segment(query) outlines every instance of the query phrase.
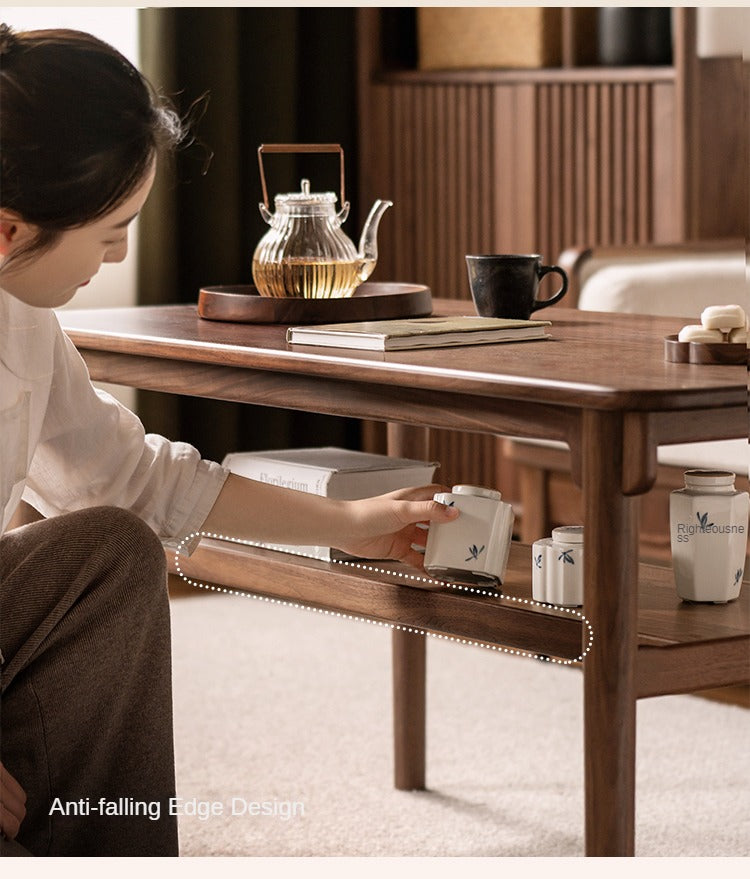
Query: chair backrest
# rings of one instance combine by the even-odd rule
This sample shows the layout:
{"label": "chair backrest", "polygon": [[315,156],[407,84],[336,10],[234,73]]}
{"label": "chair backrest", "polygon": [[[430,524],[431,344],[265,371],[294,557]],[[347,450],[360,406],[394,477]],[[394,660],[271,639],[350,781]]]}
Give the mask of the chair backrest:
{"label": "chair backrest", "polygon": [[744,242],[732,241],[700,242],[676,245],[643,245],[571,249],[562,254],[559,261],[570,275],[570,292],[560,305],[575,306],[583,310],[606,311],[680,316],[696,320],[704,308],[713,305],[737,303],[750,312],[750,291]]}

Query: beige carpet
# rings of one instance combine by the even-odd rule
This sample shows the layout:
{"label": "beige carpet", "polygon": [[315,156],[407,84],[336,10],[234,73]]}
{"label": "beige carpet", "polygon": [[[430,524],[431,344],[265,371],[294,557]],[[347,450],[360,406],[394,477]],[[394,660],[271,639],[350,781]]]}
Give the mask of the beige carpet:
{"label": "beige carpet", "polygon": [[[473,856],[477,857],[578,856],[583,854],[582,793],[581,676],[578,671],[432,639],[428,642],[428,792],[407,793],[393,790],[390,689],[390,633],[381,627],[247,598],[197,592],[173,599],[175,722],[178,794],[187,804],[214,804],[211,817],[185,816],[180,819],[181,853],[187,856]],[[750,711],[685,695],[641,701],[638,706],[637,852],[638,856],[748,856],[750,850]]]}

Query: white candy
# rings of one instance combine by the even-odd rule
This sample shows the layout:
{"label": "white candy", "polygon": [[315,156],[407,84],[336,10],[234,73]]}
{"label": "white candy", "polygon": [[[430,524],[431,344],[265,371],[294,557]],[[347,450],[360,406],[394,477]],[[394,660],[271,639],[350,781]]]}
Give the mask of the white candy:
{"label": "white candy", "polygon": [[689,325],[682,328],[678,335],[678,341],[683,342],[710,342],[712,343],[724,341],[723,333],[717,329],[707,329],[700,325]]}
{"label": "white candy", "polygon": [[746,317],[744,311],[739,305],[733,304],[734,305],[714,306],[710,306],[704,309],[701,315],[701,320],[702,326],[706,329],[715,329],[727,332],[734,328],[740,328],[745,326]]}
{"label": "white candy", "polygon": [[728,341],[732,343],[747,343],[748,337],[748,331],[743,327],[740,327],[730,330]]}

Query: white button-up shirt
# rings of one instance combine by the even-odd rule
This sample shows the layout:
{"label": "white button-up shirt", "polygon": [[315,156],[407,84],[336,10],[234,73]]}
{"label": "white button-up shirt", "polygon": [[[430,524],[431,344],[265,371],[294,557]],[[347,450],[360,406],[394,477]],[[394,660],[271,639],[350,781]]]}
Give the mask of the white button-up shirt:
{"label": "white button-up shirt", "polygon": [[22,497],[47,517],[96,505],[126,507],[142,518],[163,538],[181,537],[199,529],[217,497],[229,472],[217,463],[202,460],[198,451],[189,445],[146,433],[139,419],[110,395],[92,386],[85,363],[62,329],[53,310],[28,306],[0,289],[0,510],[3,533]]}

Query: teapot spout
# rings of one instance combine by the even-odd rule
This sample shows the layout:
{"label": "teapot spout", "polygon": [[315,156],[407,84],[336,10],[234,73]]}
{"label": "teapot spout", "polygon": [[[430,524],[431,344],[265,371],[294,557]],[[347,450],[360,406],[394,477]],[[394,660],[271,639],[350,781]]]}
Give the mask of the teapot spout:
{"label": "teapot spout", "polygon": [[377,241],[377,233],[379,224],[383,214],[393,203],[388,200],[377,200],[372,207],[364,225],[359,243],[359,257],[362,261],[362,267],[359,273],[360,279],[364,282],[374,270],[378,258]]}

